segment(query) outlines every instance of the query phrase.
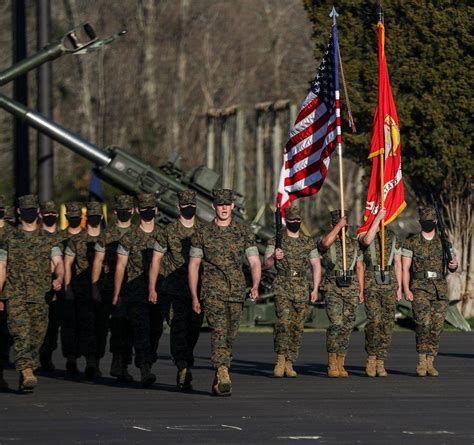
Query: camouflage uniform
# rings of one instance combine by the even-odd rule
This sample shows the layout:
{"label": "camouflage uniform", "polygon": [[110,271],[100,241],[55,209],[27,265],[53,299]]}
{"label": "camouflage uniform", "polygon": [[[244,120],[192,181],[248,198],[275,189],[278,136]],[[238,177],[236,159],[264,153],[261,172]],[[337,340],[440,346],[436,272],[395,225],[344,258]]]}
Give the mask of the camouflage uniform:
{"label": "camouflage uniform", "polygon": [[375,356],[377,360],[384,360],[388,357],[388,352],[391,341],[396,309],[396,293],[398,288],[398,284],[394,270],[393,259],[395,255],[400,255],[400,241],[396,235],[388,229],[385,233],[385,249],[386,269],[389,273],[390,279],[388,284],[377,284],[375,275],[380,269],[380,262],[381,240],[380,232],[377,233],[373,242],[368,246],[362,246],[364,257],[364,261],[366,269],[365,274],[365,305],[368,321],[365,327],[365,348],[368,356]]}
{"label": "camouflage uniform", "polygon": [[[297,238],[291,237],[284,233],[281,248],[284,253],[283,259],[274,261],[277,275],[273,283],[273,289],[277,321],[274,331],[274,349],[277,354],[284,355],[286,360],[295,362],[298,357],[304,331],[304,323],[309,311],[309,289],[307,275],[309,260],[320,256],[317,250],[316,244],[313,239],[302,234]],[[268,241],[265,257],[273,255],[275,248],[275,238]],[[291,219],[294,206],[287,213],[287,219]]]}
{"label": "camouflage uniform", "polygon": [[[111,331],[110,344],[110,352],[114,354],[120,354],[126,364],[130,364],[132,358],[133,338],[133,334],[129,320],[128,321],[122,299],[120,299],[118,306],[112,306],[112,302],[114,289],[114,280],[117,258],[117,251],[119,243],[123,236],[133,229],[133,226],[122,228],[116,225],[105,228],[95,245],[95,251],[105,252],[100,287],[101,300],[106,312],[103,325],[102,324],[101,343],[105,349],[105,342],[109,326]],[[116,209],[134,209],[133,196],[121,195],[116,198]]]}
{"label": "camouflage uniform", "polygon": [[[42,345],[40,351],[40,356],[50,358],[53,353],[57,348],[60,324],[58,295],[54,290],[50,290],[46,295],[46,301],[49,305],[48,316],[48,328]],[[47,213],[58,213],[56,205],[53,201],[47,201],[40,204],[40,211],[42,214]],[[59,247],[63,247],[61,243],[62,239],[59,232],[51,233],[45,230],[45,234],[55,238]]]}
{"label": "camouflage uniform", "polygon": [[[135,350],[135,365],[139,368],[145,365],[151,366],[157,359],[158,341],[164,326],[157,321],[160,317],[159,308],[149,303],[148,298],[148,283],[149,271],[155,239],[161,229],[155,225],[154,230],[148,233],[143,231],[139,225],[135,227],[122,237],[117,249],[117,253],[128,257],[126,272],[120,295],[133,331],[133,342]],[[143,194],[138,197],[140,207],[155,207],[155,197],[151,194]]]}
{"label": "camouflage uniform", "polygon": [[[71,352],[68,356],[102,357],[104,355],[106,338],[98,335],[104,323],[103,307],[101,303],[93,300],[91,289],[91,271],[95,250],[95,245],[101,236],[90,236],[85,229],[77,234],[72,235],[68,240],[64,255],[74,258],[70,286],[74,299],[72,322],[69,326],[63,325],[62,332],[68,343],[67,349]],[[101,205],[97,202],[87,203],[87,215],[102,215]]]}
{"label": "camouflage uniform", "polygon": [[[203,314],[196,314],[192,308],[192,300],[188,284],[188,274],[189,252],[191,245],[191,236],[203,227],[197,219],[192,227],[185,227],[178,219],[159,232],[153,249],[164,254],[164,262],[163,267],[166,273],[165,278],[160,287],[157,305],[163,305],[162,314],[168,313],[167,305],[171,303],[172,313],[170,339],[171,354],[175,363],[179,369],[192,367],[194,363],[193,350],[198,340],[203,319]],[[194,192],[187,190],[180,194],[179,201],[180,205],[196,204],[196,196]]]}
{"label": "camouflage uniform", "polygon": [[[327,352],[342,355],[346,354],[349,345],[350,337],[354,327],[356,317],[355,314],[358,304],[359,284],[356,272],[356,262],[362,260],[362,258],[357,241],[349,235],[349,230],[346,230],[346,249],[347,267],[352,273],[352,278],[351,283],[348,287],[340,286],[337,279],[343,269],[342,241],[339,235],[336,240],[327,251],[320,250],[323,254],[322,263],[325,273],[322,283],[322,288],[325,292],[326,312],[330,323],[326,333],[326,344]],[[333,225],[337,224],[340,217],[339,211],[332,211],[331,216]]]}
{"label": "camouflage uniform", "polygon": [[[219,226],[213,222],[204,226],[192,236],[191,241],[190,257],[201,258],[203,266],[202,275],[201,297],[204,304],[205,313],[212,331],[211,338],[211,358],[213,365],[216,369],[222,366],[229,368],[232,356],[232,344],[238,332],[246,289],[246,282],[242,267],[246,257],[258,255],[255,237],[249,227],[232,220],[231,224],[227,226]],[[215,203],[233,201],[233,196],[230,190],[219,190],[215,195]]]}
{"label": "camouflage uniform", "polygon": [[[15,368],[20,371],[30,368],[34,370],[39,366],[39,351],[46,332],[48,320],[48,307],[45,300],[45,294],[51,289],[51,258],[62,255],[54,237],[47,236],[41,229],[30,232],[19,229],[2,241],[0,249],[0,261],[7,261],[7,279],[4,291],[4,298],[8,303],[8,329],[13,338],[15,353]],[[26,195],[19,198],[20,208],[38,208],[36,195]]]}
{"label": "camouflage uniform", "polygon": [[[413,310],[416,327],[416,346],[418,354],[426,354],[434,358],[438,352],[440,336],[442,332],[448,304],[447,289],[447,284],[444,272],[443,248],[440,237],[436,233],[432,240],[425,239],[421,232],[410,237],[403,243],[402,256],[412,258],[410,274],[410,288],[413,294]],[[420,219],[435,219],[436,217],[433,209],[427,208],[420,211]],[[426,278],[426,272],[435,272],[437,276],[433,278]]]}

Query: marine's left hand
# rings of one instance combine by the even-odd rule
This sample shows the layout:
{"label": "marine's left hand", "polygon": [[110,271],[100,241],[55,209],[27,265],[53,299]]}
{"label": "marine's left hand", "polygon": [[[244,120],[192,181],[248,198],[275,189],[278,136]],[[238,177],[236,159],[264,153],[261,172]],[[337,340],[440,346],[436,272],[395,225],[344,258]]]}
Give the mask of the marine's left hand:
{"label": "marine's left hand", "polygon": [[63,283],[62,279],[56,278],[52,281],[52,287],[54,291],[58,291],[61,290]]}
{"label": "marine's left hand", "polygon": [[449,269],[453,271],[457,269],[458,267],[458,263],[456,258],[454,258],[449,262],[448,266],[448,270]]}
{"label": "marine's left hand", "polygon": [[313,290],[310,295],[310,299],[311,303],[316,303],[314,302],[318,301],[319,297],[318,293],[318,289],[313,289]]}

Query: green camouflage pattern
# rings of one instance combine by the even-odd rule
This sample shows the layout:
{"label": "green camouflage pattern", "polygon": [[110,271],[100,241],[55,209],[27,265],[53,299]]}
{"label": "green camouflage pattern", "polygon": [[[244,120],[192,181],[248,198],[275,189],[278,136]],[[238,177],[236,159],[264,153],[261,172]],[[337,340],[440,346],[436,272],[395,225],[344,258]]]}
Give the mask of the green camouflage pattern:
{"label": "green camouflage pattern", "polygon": [[89,235],[86,230],[80,230],[82,231],[69,237],[65,251],[65,255],[72,256],[74,257],[74,262],[72,268],[71,288],[74,294],[74,297],[80,299],[89,299],[91,296],[91,274],[93,261],[95,253],[95,244],[100,239],[100,235],[96,236]]}
{"label": "green camouflage pattern", "polygon": [[240,320],[243,308],[243,303],[238,302],[225,301],[215,295],[207,297],[204,301],[204,308],[209,325],[212,330],[211,337],[211,360],[213,367],[217,369],[222,366],[230,367],[232,358],[232,346],[239,330]]}
{"label": "green camouflage pattern", "polygon": [[45,201],[40,203],[40,211],[42,214],[51,213],[58,213],[57,207],[55,202],[53,201]]}
{"label": "green camouflage pattern", "polygon": [[381,286],[374,288],[366,288],[365,295],[365,308],[367,316],[367,323],[365,327],[365,349],[368,355],[375,356],[381,360],[385,360],[388,355],[389,347],[391,342],[396,310],[396,293],[391,288],[385,289]]}
{"label": "green camouflage pattern", "polygon": [[329,325],[326,332],[326,347],[328,353],[346,354],[348,348],[351,334],[355,325],[356,317],[356,312],[358,304],[358,298],[355,294],[350,298],[347,296],[343,297],[337,293],[331,293],[326,296],[326,311],[329,321]]}
{"label": "green camouflage pattern", "polygon": [[205,225],[192,236],[191,243],[190,256],[202,258],[202,298],[218,297],[225,301],[237,302],[242,303],[245,299],[246,282],[243,270],[243,265],[246,260],[246,255],[258,255],[255,236],[249,227],[233,220],[230,225],[223,227],[213,223]]}
{"label": "green camouflage pattern", "polygon": [[73,216],[82,216],[82,204],[79,202],[70,202],[66,204],[66,215],[70,217]]}
{"label": "green camouflage pattern", "polygon": [[420,279],[414,279],[413,275],[418,272],[424,272],[429,271],[443,273],[444,268],[442,244],[437,232],[432,240],[426,240],[420,232],[406,239],[402,248],[402,255],[413,258],[410,271],[411,277],[410,288],[413,292],[417,291],[424,292],[433,299],[447,299],[447,283],[445,278],[430,279],[426,278]]}
{"label": "green camouflage pattern", "polygon": [[430,206],[425,206],[427,207],[421,207],[418,209],[419,213],[419,219],[422,220],[436,220],[436,211],[434,207]]}
{"label": "green camouflage pattern", "polygon": [[215,205],[219,205],[230,204],[234,202],[235,198],[233,190],[229,189],[217,189],[212,191],[213,197],[213,201]]}
{"label": "green camouflage pattern", "polygon": [[134,200],[133,196],[127,195],[120,195],[115,198],[115,209],[123,209],[127,210],[132,209],[136,206],[134,204]]}
{"label": "green camouflage pattern", "polygon": [[285,216],[287,220],[301,220],[301,211],[299,207],[295,205],[290,206],[292,207],[287,208],[285,212]]}
{"label": "green camouflage pattern", "polygon": [[178,194],[178,201],[180,206],[191,205],[196,205],[197,200],[196,196],[196,192],[192,190],[186,189]]}
{"label": "green camouflage pattern", "polygon": [[128,261],[126,271],[126,275],[122,286],[124,301],[148,302],[148,285],[149,269],[151,262],[155,240],[162,228],[155,225],[154,230],[148,233],[143,231],[139,226],[135,226],[122,237],[117,248],[117,254],[128,255]]}
{"label": "green camouflage pattern", "polygon": [[413,310],[416,327],[416,347],[418,352],[435,356],[438,350],[440,338],[448,306],[447,283],[445,277],[433,279],[414,279],[414,273],[430,271],[442,273],[444,268],[442,243],[437,233],[432,240],[426,240],[421,232],[408,238],[403,244],[402,255],[412,258],[410,273],[411,275],[410,288],[413,294]]}
{"label": "green camouflage pattern", "polygon": [[126,228],[123,228],[116,225],[112,225],[103,230],[94,247],[95,251],[105,252],[102,271],[101,282],[101,292],[113,293],[114,287],[114,279],[117,260],[117,251],[119,243],[123,236],[133,229],[132,225]]}
{"label": "green camouflage pattern", "polygon": [[29,194],[28,195],[24,195],[19,197],[18,200],[18,206],[20,209],[25,208],[23,209],[30,208],[38,208],[39,204],[37,195]]}
{"label": "green camouflage pattern", "polygon": [[96,201],[92,201],[87,203],[86,207],[87,211],[87,215],[91,216],[94,215],[102,216],[103,215],[102,208],[102,204]]}
{"label": "green camouflage pattern", "polygon": [[152,207],[156,207],[156,198],[154,194],[152,193],[143,193],[137,196],[138,206],[140,208]]}

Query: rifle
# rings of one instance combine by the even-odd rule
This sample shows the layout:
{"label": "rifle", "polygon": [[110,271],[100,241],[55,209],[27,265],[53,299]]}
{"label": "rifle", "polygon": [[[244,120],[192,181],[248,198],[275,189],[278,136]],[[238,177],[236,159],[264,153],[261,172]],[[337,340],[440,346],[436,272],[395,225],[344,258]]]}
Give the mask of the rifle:
{"label": "rifle", "polygon": [[443,249],[443,255],[445,262],[445,266],[447,269],[449,263],[454,259],[454,251],[451,243],[448,238],[445,227],[443,223],[441,213],[439,207],[438,207],[433,195],[431,195],[432,202],[435,209],[437,222],[436,224],[439,237],[440,237]]}
{"label": "rifle", "polygon": [[277,248],[281,249],[282,245],[283,230],[283,226],[281,213],[281,209],[279,204],[277,204],[275,212],[275,221],[276,237],[275,246],[276,250]]}

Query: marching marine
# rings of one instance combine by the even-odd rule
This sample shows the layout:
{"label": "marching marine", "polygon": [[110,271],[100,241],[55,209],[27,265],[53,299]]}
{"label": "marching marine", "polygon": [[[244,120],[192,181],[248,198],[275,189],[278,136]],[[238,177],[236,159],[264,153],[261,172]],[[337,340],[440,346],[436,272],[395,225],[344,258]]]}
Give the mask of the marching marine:
{"label": "marching marine", "polygon": [[[19,198],[19,207],[18,211],[21,222],[20,227],[6,239],[0,243],[0,289],[4,288],[3,299],[0,309],[4,310],[6,300],[9,331],[13,338],[13,344],[15,352],[15,366],[20,375],[20,390],[31,390],[38,384],[34,371],[39,367],[39,353],[48,325],[48,306],[45,299],[46,293],[52,288],[57,291],[61,289],[64,276],[64,271],[61,251],[53,237],[46,235],[38,226],[39,207],[37,197],[33,195],[24,195]],[[53,269],[54,277],[51,281],[51,273]]]}
{"label": "marching marine", "polygon": [[238,332],[246,290],[246,282],[242,266],[246,257],[249,263],[252,279],[250,299],[258,299],[258,291],[261,275],[261,265],[255,237],[250,228],[233,220],[234,198],[233,190],[220,189],[213,192],[213,205],[216,215],[214,221],[200,229],[192,236],[189,265],[189,285],[193,303],[193,308],[196,313],[201,314],[201,305],[198,292],[199,270],[203,263],[201,296],[205,313],[212,331],[211,338],[211,359],[216,372],[212,388],[213,395],[231,396],[232,386],[229,373],[232,356],[232,345]]}
{"label": "marching marine", "polygon": [[382,247],[380,224],[386,213],[384,208],[378,213],[367,232],[359,237],[361,246],[364,256],[366,285],[364,294],[366,311],[368,320],[365,329],[365,348],[367,353],[366,374],[370,377],[387,377],[384,363],[387,358],[394,325],[397,301],[402,299],[402,281],[401,248],[400,241],[394,232],[390,230],[385,231],[384,257],[387,261],[382,271],[380,254]]}
{"label": "marching marine", "polygon": [[[342,218],[340,210],[331,211],[332,230],[321,239],[318,245],[319,250],[322,255],[322,265],[325,271],[322,286],[325,290],[326,312],[330,323],[326,333],[326,346],[328,354],[328,377],[348,377],[348,373],[345,368],[345,361],[351,334],[353,330],[356,318],[355,314],[357,309],[358,303],[362,301],[364,281],[364,274],[362,258],[357,241],[350,236],[347,229],[347,218],[348,210]],[[342,229],[346,226],[346,240],[345,238],[347,265],[348,269],[344,271]]]}
{"label": "marching marine", "polygon": [[[298,357],[304,331],[304,323],[308,313],[310,298],[313,303],[317,298],[317,290],[319,286],[321,277],[321,268],[320,255],[313,239],[304,235],[300,232],[301,218],[300,208],[292,206],[286,210],[286,230],[281,240],[281,248],[276,247],[276,239],[269,240],[265,254],[264,269],[275,267],[277,272],[273,285],[275,305],[277,320],[274,331],[274,347],[277,357],[274,373],[274,377],[296,377],[297,373],[293,370],[293,365]],[[310,264],[312,271],[312,292],[308,289],[307,270]]]}
{"label": "marching marine", "polygon": [[72,338],[68,340],[75,343],[76,352],[75,357],[85,356],[86,360],[85,376],[89,381],[101,376],[99,364],[105,350],[105,345],[100,337],[103,310],[101,302],[95,300],[91,288],[91,273],[96,243],[100,236],[101,229],[100,225],[103,219],[101,204],[97,202],[88,202],[87,207],[87,228],[69,238],[65,252],[65,286],[66,298],[74,301],[75,322],[69,332]]}
{"label": "marching marine", "polygon": [[157,358],[157,351],[159,336],[163,328],[159,325],[158,314],[155,306],[149,302],[148,297],[149,270],[153,252],[153,245],[160,229],[156,226],[155,219],[157,211],[155,195],[150,193],[145,193],[138,196],[138,209],[140,217],[140,224],[129,231],[122,237],[117,249],[118,254],[115,272],[114,285],[113,305],[123,304],[133,332],[133,341],[135,352],[135,364],[141,373],[141,383],[143,387],[150,387],[156,380],[156,376],[151,371],[151,367]]}
{"label": "marching marine", "polygon": [[445,263],[448,273],[456,272],[458,264],[454,255],[448,263],[440,236],[436,231],[437,219],[435,209],[431,207],[423,207],[419,211],[421,231],[407,239],[403,244],[402,250],[403,282],[404,292],[407,300],[412,302],[414,317],[416,325],[416,347],[419,359],[416,369],[417,375],[421,377],[427,376],[438,376],[439,372],[434,366],[434,361],[438,352],[440,336],[442,332],[448,304]]}
{"label": "marching marine", "polygon": [[[203,313],[199,314],[193,311],[191,296],[188,283],[188,274],[189,252],[191,245],[191,237],[203,225],[195,218],[196,208],[196,193],[191,190],[185,190],[179,194],[179,206],[180,215],[177,220],[169,224],[159,233],[154,245],[153,257],[150,269],[149,286],[149,298],[152,303],[164,306],[160,310],[165,316],[171,303],[172,315],[170,330],[170,347],[173,360],[177,368],[177,386],[179,390],[191,390],[192,375],[190,370],[194,363],[194,357],[193,350],[198,340],[203,319]],[[162,260],[165,264],[166,276],[157,295],[156,284],[161,268]]]}
{"label": "marching marine", "polygon": [[100,301],[103,309],[99,335],[100,354],[104,355],[108,331],[110,327],[110,350],[112,357],[110,375],[122,382],[130,382],[134,379],[129,373],[127,368],[132,359],[133,339],[133,333],[123,305],[120,299],[118,304],[113,307],[112,303],[114,290],[114,280],[117,258],[117,249],[121,238],[132,229],[132,218],[134,211],[134,197],[127,195],[118,195],[116,199],[114,212],[117,218],[116,222],[105,229],[95,244],[95,252],[92,269],[92,292],[96,301]]}

